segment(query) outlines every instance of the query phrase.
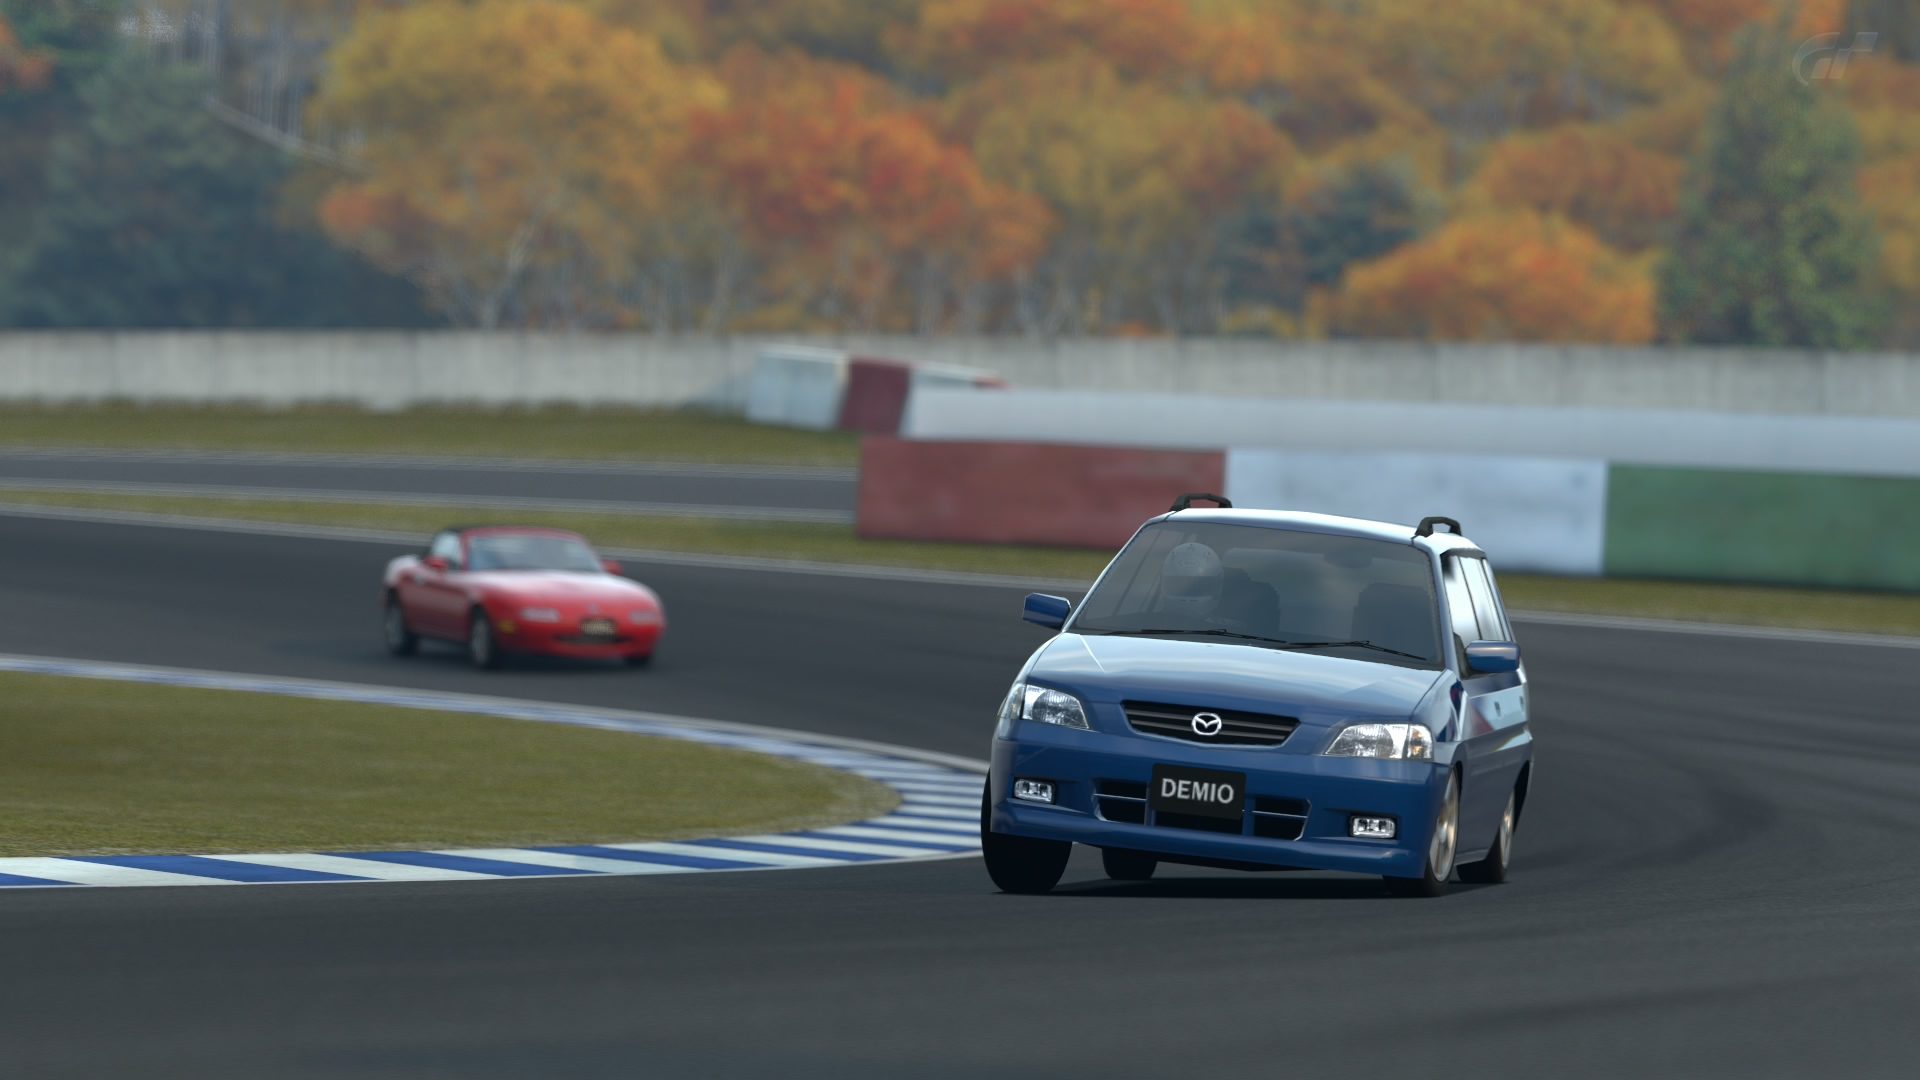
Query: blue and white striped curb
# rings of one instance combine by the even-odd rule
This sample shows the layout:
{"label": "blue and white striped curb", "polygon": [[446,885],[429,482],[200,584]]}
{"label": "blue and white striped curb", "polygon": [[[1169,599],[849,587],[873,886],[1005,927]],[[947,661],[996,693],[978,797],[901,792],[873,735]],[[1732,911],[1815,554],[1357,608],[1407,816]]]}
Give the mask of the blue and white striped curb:
{"label": "blue and white striped curb", "polygon": [[0,671],[246,692],[481,715],[629,732],[760,753],[851,772],[886,785],[898,794],[902,803],[888,815],[846,825],[793,832],[684,841],[418,851],[0,858],[0,887],[23,887],[484,880],[527,877],[624,875],[812,867],[962,856],[977,853],[979,803],[984,765],[962,758],[863,741],[651,713],[549,704],[513,699],[285,678],[0,654]]}

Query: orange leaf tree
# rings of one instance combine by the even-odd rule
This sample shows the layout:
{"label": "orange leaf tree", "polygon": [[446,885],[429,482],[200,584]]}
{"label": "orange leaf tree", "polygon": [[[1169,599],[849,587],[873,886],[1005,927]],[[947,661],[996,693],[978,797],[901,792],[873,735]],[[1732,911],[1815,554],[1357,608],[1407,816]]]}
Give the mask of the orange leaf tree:
{"label": "orange leaf tree", "polygon": [[1525,207],[1569,218],[1589,228],[1613,246],[1639,251],[1656,243],[1676,212],[1684,165],[1678,158],[1637,147],[1619,129],[1571,124],[1536,135],[1513,136],[1495,145],[1475,178],[1476,193],[1497,206]]}
{"label": "orange leaf tree", "polygon": [[1331,330],[1343,336],[1467,341],[1500,340],[1634,344],[1650,341],[1655,333],[1653,286],[1644,264],[1622,257],[1581,226],[1527,211],[1454,221],[1424,239],[1372,262],[1350,268],[1338,293],[1320,298],[1319,313]]}
{"label": "orange leaf tree", "polygon": [[430,0],[404,8],[364,14],[333,54],[330,75],[311,109],[317,122],[351,133],[364,174],[336,184],[322,202],[320,219],[333,235],[390,268],[414,275],[455,320],[487,328],[507,321],[576,324],[588,320],[632,253],[637,227],[658,211],[664,183],[692,110],[721,101],[723,89],[709,77],[669,61],[651,37],[603,23],[577,4],[545,0]]}
{"label": "orange leaf tree", "polygon": [[772,55],[745,46],[729,54],[721,69],[731,89],[730,106],[702,114],[695,122],[694,158],[730,204],[765,263],[778,270],[770,284],[776,292],[834,326],[878,327],[890,302],[911,297],[912,325],[924,330],[937,328],[980,284],[1010,275],[1039,256],[1051,221],[1040,201],[985,180],[964,147],[943,142],[927,118],[900,99],[886,83],[859,69],[791,54]]}

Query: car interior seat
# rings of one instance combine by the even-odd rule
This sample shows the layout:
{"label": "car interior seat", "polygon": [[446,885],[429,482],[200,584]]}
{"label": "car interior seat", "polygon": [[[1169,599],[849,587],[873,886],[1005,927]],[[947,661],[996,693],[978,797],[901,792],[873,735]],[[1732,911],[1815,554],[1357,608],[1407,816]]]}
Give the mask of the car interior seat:
{"label": "car interior seat", "polygon": [[1225,573],[1221,610],[1223,616],[1234,623],[1242,632],[1266,636],[1278,636],[1280,608],[1277,594],[1273,588],[1254,579],[1244,570],[1229,567]]}

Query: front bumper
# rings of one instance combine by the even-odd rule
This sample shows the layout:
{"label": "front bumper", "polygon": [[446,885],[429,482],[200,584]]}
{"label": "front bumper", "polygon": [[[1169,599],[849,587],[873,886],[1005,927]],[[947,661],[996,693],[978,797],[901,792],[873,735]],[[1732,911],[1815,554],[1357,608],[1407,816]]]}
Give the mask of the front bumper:
{"label": "front bumper", "polygon": [[584,659],[615,659],[644,656],[653,652],[664,632],[664,620],[648,624],[636,624],[626,620],[619,624],[616,638],[609,640],[585,639],[574,619],[558,623],[535,623],[512,619],[495,619],[496,641],[501,649],[512,652]]}
{"label": "front bumper", "polygon": [[[1238,748],[1187,743],[1176,739],[1060,728],[1022,720],[1007,739],[995,738],[992,751],[991,827],[999,833],[1152,853],[1169,859],[1255,867],[1347,871],[1394,877],[1420,876],[1433,824],[1445,792],[1448,767],[1430,762],[1334,758],[1280,748]],[[1239,832],[1219,832],[1162,821],[1144,802],[1132,802],[1121,793],[1146,792],[1156,763],[1245,773],[1247,790]],[[1395,817],[1399,832],[1394,840],[1353,839],[1347,833],[1354,814]],[[1055,802],[1050,805],[1013,800],[1010,793],[1014,778],[1047,780],[1054,784]]]}

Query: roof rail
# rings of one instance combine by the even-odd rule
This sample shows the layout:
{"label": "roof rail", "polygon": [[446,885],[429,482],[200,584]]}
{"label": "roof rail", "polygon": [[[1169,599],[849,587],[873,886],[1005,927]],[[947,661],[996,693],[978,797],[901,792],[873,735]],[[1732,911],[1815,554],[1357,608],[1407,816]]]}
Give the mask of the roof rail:
{"label": "roof rail", "polygon": [[1426,537],[1434,534],[1435,526],[1443,524],[1449,527],[1450,532],[1455,535],[1461,534],[1462,530],[1458,521],[1449,517],[1439,516],[1430,516],[1422,519],[1415,532],[1415,537]]}
{"label": "roof rail", "polygon": [[1205,500],[1213,502],[1223,509],[1231,509],[1233,504],[1223,496],[1209,493],[1188,493],[1180,496],[1171,507],[1169,512],[1176,512],[1190,509],[1193,500]]}

